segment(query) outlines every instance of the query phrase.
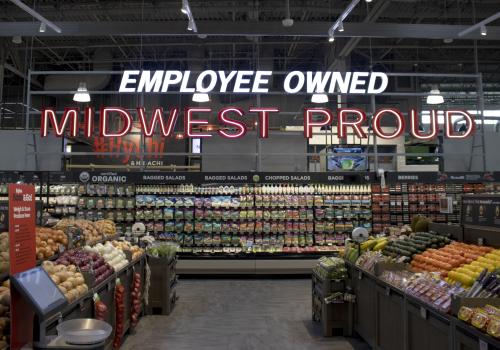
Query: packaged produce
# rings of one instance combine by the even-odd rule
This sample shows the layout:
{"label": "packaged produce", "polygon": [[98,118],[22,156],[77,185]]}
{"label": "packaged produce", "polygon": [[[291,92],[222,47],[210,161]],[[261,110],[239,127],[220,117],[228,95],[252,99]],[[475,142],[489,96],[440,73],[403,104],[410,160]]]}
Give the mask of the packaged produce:
{"label": "packaged produce", "polygon": [[98,232],[102,234],[104,237],[108,237],[115,236],[116,234],[116,226],[114,222],[110,220],[100,220],[96,222],[95,223],[95,227],[97,228]]}
{"label": "packaged produce", "polygon": [[9,233],[7,232],[2,232],[0,235],[0,272],[1,274],[6,273],[9,271],[10,265],[9,244]]}
{"label": "packaged produce", "polygon": [[125,296],[125,289],[120,280],[121,279],[117,279],[115,287],[115,333],[113,341],[113,349],[119,349],[121,345],[123,336],[125,330],[124,326],[125,318],[124,314],[125,306],[124,308]]}
{"label": "packaged produce", "polygon": [[132,259],[135,260],[141,257],[144,253],[144,249],[143,249],[136,245],[132,245],[132,244],[126,241],[117,241],[115,240],[111,242],[113,246],[123,251],[127,250],[131,252],[132,254]]}
{"label": "packaged produce", "polygon": [[335,280],[344,279],[347,277],[347,270],[344,263],[343,259],[334,257],[321,257],[318,261],[316,265],[314,266],[313,271],[317,275],[322,279],[337,279]]}

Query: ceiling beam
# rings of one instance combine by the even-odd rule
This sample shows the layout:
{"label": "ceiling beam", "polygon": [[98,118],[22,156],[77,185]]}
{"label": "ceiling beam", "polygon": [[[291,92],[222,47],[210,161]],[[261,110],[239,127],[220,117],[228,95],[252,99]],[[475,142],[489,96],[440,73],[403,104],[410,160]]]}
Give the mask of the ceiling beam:
{"label": "ceiling beam", "polygon": [[[292,27],[283,27],[281,22],[259,22],[258,27],[254,23],[246,22],[197,21],[199,33],[211,36],[267,36],[271,37],[276,36],[324,37],[326,41],[331,22],[297,23]],[[64,36],[91,36],[116,35],[129,36],[152,35],[165,36],[163,35],[192,37],[197,35],[187,32],[185,22],[136,22],[57,22],[64,32]],[[434,39],[458,38],[458,33],[469,27],[462,25],[377,23],[346,23],[344,32],[335,34],[339,37],[384,38],[411,38]],[[55,36],[52,32],[39,33],[39,24],[31,22],[0,22],[0,36],[7,37],[16,35],[27,36]],[[500,26],[490,26],[488,30],[488,36],[483,36],[475,32],[468,34],[461,39],[500,40]]]}

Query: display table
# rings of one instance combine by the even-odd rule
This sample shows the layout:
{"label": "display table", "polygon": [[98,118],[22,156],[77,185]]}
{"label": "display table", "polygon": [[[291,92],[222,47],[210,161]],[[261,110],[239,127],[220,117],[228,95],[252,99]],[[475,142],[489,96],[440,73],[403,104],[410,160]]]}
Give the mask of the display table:
{"label": "display table", "polygon": [[444,314],[401,290],[383,281],[374,275],[361,269],[346,261],[350,280],[356,296],[354,324],[354,330],[371,346],[375,349],[388,350],[445,350],[500,349],[500,341],[450,315]]}

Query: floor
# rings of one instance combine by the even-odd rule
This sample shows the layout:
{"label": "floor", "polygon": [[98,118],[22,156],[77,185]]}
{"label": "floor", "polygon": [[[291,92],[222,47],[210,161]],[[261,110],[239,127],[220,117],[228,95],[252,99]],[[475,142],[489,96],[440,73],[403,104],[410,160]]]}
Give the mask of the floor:
{"label": "floor", "polygon": [[370,348],[359,339],[338,337],[328,338],[322,337],[319,325],[311,320],[311,283],[309,279],[246,279],[234,280],[222,279],[218,280],[210,279],[193,280],[189,279],[180,279],[177,289],[178,302],[171,316],[149,316],[141,318],[135,334],[128,336],[122,348],[126,350],[139,349],[143,350],[154,349],[185,350],[192,349],[263,350],[284,349],[303,350],[348,350],[352,349],[363,350]]}

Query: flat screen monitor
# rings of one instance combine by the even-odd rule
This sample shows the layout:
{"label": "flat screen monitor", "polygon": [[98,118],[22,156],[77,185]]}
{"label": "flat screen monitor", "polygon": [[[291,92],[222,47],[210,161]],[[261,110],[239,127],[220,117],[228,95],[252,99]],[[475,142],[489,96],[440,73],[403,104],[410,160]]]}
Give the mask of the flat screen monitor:
{"label": "flat screen monitor", "polygon": [[[333,147],[328,151],[327,162],[327,171],[367,171],[367,158],[364,154],[363,156],[364,150],[362,147]],[[335,155],[337,154],[341,154],[344,153],[343,155]]]}
{"label": "flat screen monitor", "polygon": [[199,138],[193,138],[192,141],[192,153],[195,154],[200,154],[201,152],[201,139]]}
{"label": "flat screen monitor", "polygon": [[39,266],[34,268],[17,274],[11,278],[11,282],[16,289],[34,306],[36,313],[42,316],[47,316],[56,312],[67,303],[67,301],[62,293],[52,280],[45,270]]}

